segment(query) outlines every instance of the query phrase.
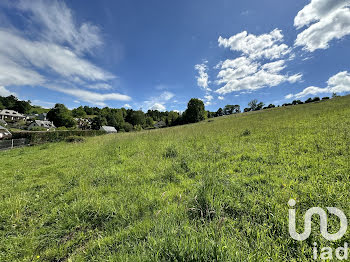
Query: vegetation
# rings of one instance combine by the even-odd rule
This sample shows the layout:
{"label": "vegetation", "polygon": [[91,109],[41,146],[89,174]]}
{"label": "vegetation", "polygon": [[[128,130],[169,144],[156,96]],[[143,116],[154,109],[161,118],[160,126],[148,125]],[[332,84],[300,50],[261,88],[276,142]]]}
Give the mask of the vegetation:
{"label": "vegetation", "polygon": [[106,134],[105,131],[91,130],[84,130],[86,131],[78,130],[59,130],[47,132],[42,132],[43,131],[41,130],[37,130],[41,132],[35,132],[31,131],[25,132],[22,131],[18,132],[12,132],[13,138],[14,139],[26,138],[29,142],[31,145],[40,144],[48,142],[57,142],[64,141],[66,138],[74,136],[75,137],[82,137],[97,136]]}
{"label": "vegetation", "polygon": [[[318,220],[314,220],[312,233],[308,241],[298,242],[290,238],[288,232],[288,199],[297,199],[298,231],[303,229],[302,215],[311,207],[318,206],[322,207],[333,206],[340,208],[350,217],[350,135],[350,96],[317,103],[276,108],[268,110],[219,118],[194,124],[164,129],[86,138],[85,143],[70,143],[62,142],[0,152],[0,240],[0,261],[312,261],[312,250],[314,241],[320,246],[339,247],[343,242],[326,242],[320,234]],[[338,230],[338,221],[329,218],[330,233]],[[350,234],[346,233],[342,240],[350,243]]]}
{"label": "vegetation", "polygon": [[49,121],[53,122],[56,127],[61,127],[63,126],[69,128],[75,126],[76,124],[73,118],[71,111],[70,111],[62,104],[56,104],[54,108],[50,110],[47,114],[47,117]]}
{"label": "vegetation", "polygon": [[12,96],[4,97],[0,96],[0,110],[5,109],[14,110],[20,113],[29,113],[29,112],[31,108],[30,101],[24,101],[18,100],[15,96],[11,95]]}

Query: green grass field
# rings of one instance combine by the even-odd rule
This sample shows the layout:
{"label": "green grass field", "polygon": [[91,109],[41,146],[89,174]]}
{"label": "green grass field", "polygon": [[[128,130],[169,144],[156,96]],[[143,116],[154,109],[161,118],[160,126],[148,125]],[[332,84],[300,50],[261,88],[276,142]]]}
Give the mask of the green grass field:
{"label": "green grass field", "polygon": [[[350,240],[349,232],[338,242],[328,242],[320,236],[318,218],[314,219],[313,230],[310,238],[302,242],[291,239],[288,232],[288,201],[291,197],[297,200],[298,226],[299,232],[303,231],[303,215],[308,208],[315,206],[325,207],[330,206],[341,208],[350,219],[350,95],[323,102],[279,108],[250,113],[217,118],[212,121],[164,129],[89,138],[83,143],[55,143],[0,152],[0,261],[233,261],[311,261],[313,243],[317,242],[319,246],[337,247]],[[338,220],[329,218],[329,232],[337,232]]]}

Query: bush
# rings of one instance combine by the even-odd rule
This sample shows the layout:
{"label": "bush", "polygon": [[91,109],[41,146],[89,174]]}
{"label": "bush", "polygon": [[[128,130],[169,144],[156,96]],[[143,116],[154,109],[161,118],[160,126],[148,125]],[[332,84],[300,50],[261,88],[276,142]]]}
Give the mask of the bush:
{"label": "bush", "polygon": [[32,131],[47,131],[47,129],[43,127],[35,126],[37,127],[33,127],[29,130]]}
{"label": "bush", "polygon": [[247,129],[243,131],[242,136],[247,136],[251,134],[251,131]]}
{"label": "bush", "polygon": [[70,136],[66,138],[65,141],[69,143],[77,143],[84,142],[85,140],[85,138],[84,137],[76,136]]}
{"label": "bush", "polygon": [[93,130],[87,130],[83,131],[60,131],[38,132],[13,132],[12,134],[14,139],[24,138],[28,139],[30,144],[39,144],[49,142],[58,142],[63,141],[67,138],[73,136],[88,137],[92,136],[96,136],[106,134],[106,132],[105,131]]}
{"label": "bush", "polygon": [[169,145],[169,148],[168,146],[164,155],[167,158],[173,158],[177,157],[178,153],[176,149],[177,148],[171,147]]}

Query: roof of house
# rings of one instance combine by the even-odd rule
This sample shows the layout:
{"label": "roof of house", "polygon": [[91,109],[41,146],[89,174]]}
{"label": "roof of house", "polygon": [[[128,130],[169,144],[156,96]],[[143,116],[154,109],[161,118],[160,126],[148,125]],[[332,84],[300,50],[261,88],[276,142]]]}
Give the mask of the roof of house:
{"label": "roof of house", "polygon": [[22,117],[24,118],[25,116],[16,111],[12,110],[5,109],[1,110],[0,111],[0,115],[12,116],[17,117]]}
{"label": "roof of house", "polygon": [[165,127],[166,125],[167,124],[163,121],[161,121],[157,122],[155,125],[154,123],[154,127]]}
{"label": "roof of house", "polygon": [[1,126],[0,125],[0,130],[7,130],[5,127]]}
{"label": "roof of house", "polygon": [[36,123],[38,126],[46,128],[55,128],[54,124],[53,123],[49,121],[36,120],[32,123]]}
{"label": "roof of house", "polygon": [[107,132],[116,132],[118,131],[114,128],[116,127],[108,126],[103,126],[99,129]]}

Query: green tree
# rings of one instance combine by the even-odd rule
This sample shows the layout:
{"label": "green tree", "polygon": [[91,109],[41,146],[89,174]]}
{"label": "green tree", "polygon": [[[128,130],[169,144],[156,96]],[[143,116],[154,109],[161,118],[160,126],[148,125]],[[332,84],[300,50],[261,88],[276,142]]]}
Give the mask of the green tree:
{"label": "green tree", "polygon": [[68,128],[75,126],[76,124],[74,120],[70,111],[62,104],[56,104],[54,108],[53,108],[48,112],[47,117],[49,120],[53,122],[56,127],[60,127],[64,126]]}
{"label": "green tree", "polygon": [[105,117],[100,114],[98,115],[94,118],[93,119],[91,124],[91,128],[94,130],[99,130],[101,126],[103,126],[107,125],[107,121]]}
{"label": "green tree", "polygon": [[179,117],[179,113],[174,111],[170,111],[168,114],[167,119],[167,121],[166,121],[168,125],[168,126],[172,126],[177,120]]}
{"label": "green tree", "polygon": [[154,125],[154,121],[152,117],[148,116],[147,118],[146,116],[146,126],[149,127],[153,127]]}
{"label": "green tree", "polygon": [[248,105],[252,111],[255,111],[257,106],[258,100],[256,99],[253,100],[248,103]]}
{"label": "green tree", "polygon": [[80,118],[85,118],[87,114],[86,113],[83,107],[81,106],[77,108],[72,110],[72,113],[73,117]]}
{"label": "green tree", "polygon": [[223,116],[224,112],[222,108],[219,108],[216,113],[216,117],[221,116]]}
{"label": "green tree", "polygon": [[29,113],[29,112],[31,108],[30,101],[16,101],[14,107],[12,109],[19,112],[20,113],[24,114]]}
{"label": "green tree", "polygon": [[131,114],[130,119],[130,123],[134,126],[138,125],[143,126],[146,122],[145,114],[140,110],[138,111],[133,111]]}
{"label": "green tree", "polygon": [[259,102],[261,103],[258,103],[255,109],[255,111],[260,110],[264,107],[265,104],[263,102]]}
{"label": "green tree", "polygon": [[130,132],[134,129],[133,128],[132,124],[131,124],[127,122],[126,121],[123,125],[122,131],[123,130],[126,132]]}
{"label": "green tree", "polygon": [[184,114],[185,114],[185,118],[188,123],[193,123],[201,121],[205,119],[205,117],[206,113],[204,104],[202,100],[194,98],[192,98],[188,103],[187,108]]}
{"label": "green tree", "polygon": [[5,109],[5,107],[0,100],[0,110]]}

